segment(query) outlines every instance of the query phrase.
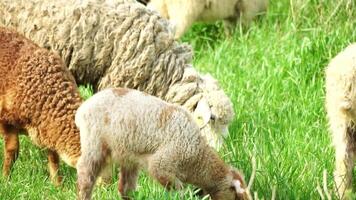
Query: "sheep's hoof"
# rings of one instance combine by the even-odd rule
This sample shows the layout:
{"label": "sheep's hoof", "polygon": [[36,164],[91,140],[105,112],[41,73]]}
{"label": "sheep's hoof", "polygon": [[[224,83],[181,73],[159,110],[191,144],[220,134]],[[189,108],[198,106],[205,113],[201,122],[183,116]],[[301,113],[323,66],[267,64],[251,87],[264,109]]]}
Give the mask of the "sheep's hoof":
{"label": "sheep's hoof", "polygon": [[98,177],[96,183],[97,186],[106,186],[111,184],[112,182],[111,176],[110,178],[105,177],[107,178],[102,177]]}
{"label": "sheep's hoof", "polygon": [[63,178],[62,176],[57,176],[53,178],[52,177],[52,181],[54,185],[54,186],[58,187],[59,186],[62,184]]}

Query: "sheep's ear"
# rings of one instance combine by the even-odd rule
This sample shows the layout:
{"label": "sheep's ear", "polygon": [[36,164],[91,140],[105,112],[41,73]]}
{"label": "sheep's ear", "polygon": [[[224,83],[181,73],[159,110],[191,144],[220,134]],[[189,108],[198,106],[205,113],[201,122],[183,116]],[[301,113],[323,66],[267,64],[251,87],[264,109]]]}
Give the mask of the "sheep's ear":
{"label": "sheep's ear", "polygon": [[243,194],[245,192],[245,188],[244,190],[241,186],[242,185],[240,181],[235,179],[235,180],[232,181],[232,185],[235,189],[238,195],[239,194]]}
{"label": "sheep's ear", "polygon": [[196,108],[194,111],[194,118],[199,126],[201,128],[206,125],[209,121],[212,115],[210,107],[206,99],[204,98],[202,98],[198,103]]}

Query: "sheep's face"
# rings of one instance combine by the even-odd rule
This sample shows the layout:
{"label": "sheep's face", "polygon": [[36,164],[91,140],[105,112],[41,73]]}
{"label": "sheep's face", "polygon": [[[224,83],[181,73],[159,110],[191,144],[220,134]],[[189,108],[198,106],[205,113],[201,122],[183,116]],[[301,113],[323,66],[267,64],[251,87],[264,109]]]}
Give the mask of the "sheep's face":
{"label": "sheep's face", "polygon": [[250,200],[250,199],[246,193],[244,189],[242,189],[240,184],[241,184],[238,180],[234,180],[237,182],[234,184],[237,184],[239,188],[235,188],[235,186],[231,186],[231,187],[225,190],[223,190],[211,195],[211,198],[214,200]]}
{"label": "sheep's face", "polygon": [[212,200],[252,200],[249,189],[246,184],[243,175],[237,170],[233,168],[231,168],[229,173],[226,175],[226,179],[218,184],[215,184],[218,186],[217,190],[210,191],[208,190],[201,190],[198,194],[199,196],[204,197],[209,194]]}
{"label": "sheep's face", "polygon": [[237,170],[236,169],[232,169],[231,172],[233,178],[231,184],[230,189],[229,187],[229,192],[225,193],[228,194],[232,193],[234,194],[234,198],[232,199],[239,200],[247,200],[251,199],[250,195],[249,190],[246,185],[243,175]]}
{"label": "sheep's face", "polygon": [[216,194],[212,194],[211,197],[212,200],[239,200],[239,199],[234,189],[235,188],[231,188],[229,189],[217,192]]}
{"label": "sheep's face", "polygon": [[251,199],[251,196],[248,188],[247,187],[242,174],[238,171],[235,169],[231,169],[231,172],[230,177],[232,174],[232,177],[230,185],[225,189],[219,191],[214,194],[210,195],[213,200],[247,200]]}
{"label": "sheep's face", "polygon": [[234,114],[233,107],[231,102],[229,98],[225,95],[223,91],[215,91],[209,94],[208,94],[202,99],[198,103],[194,113],[195,118],[200,128],[202,136],[205,136],[210,146],[211,146],[217,149],[221,147],[223,141],[223,137],[226,137],[228,134],[228,124],[232,121]]}
{"label": "sheep's face", "polygon": [[227,177],[227,180],[231,181],[226,186],[222,186],[221,190],[210,195],[213,200],[251,200],[252,198],[250,194],[249,190],[245,183],[243,175],[237,170],[233,168],[231,168],[230,172]]}

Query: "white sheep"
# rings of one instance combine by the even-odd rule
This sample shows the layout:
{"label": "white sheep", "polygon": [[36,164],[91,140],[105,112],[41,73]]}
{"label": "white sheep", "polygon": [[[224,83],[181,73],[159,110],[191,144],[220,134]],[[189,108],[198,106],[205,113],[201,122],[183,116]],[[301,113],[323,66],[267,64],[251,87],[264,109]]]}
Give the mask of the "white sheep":
{"label": "white sheep", "polygon": [[202,134],[206,136],[210,144],[216,148],[221,147],[223,140],[222,136],[227,134],[227,128],[234,115],[233,107],[229,98],[218,85],[217,81],[208,76],[203,76],[191,67],[192,52],[190,47],[175,42],[172,32],[167,21],[137,2],[132,3],[128,0],[124,4],[119,2],[125,0],[85,0],[81,1],[71,0],[64,1],[52,0],[34,0],[22,1],[2,0],[0,6],[0,25],[14,28],[43,47],[58,51],[73,74],[78,84],[92,84],[96,91],[109,87],[123,87],[136,89],[161,98],[168,102],[183,106],[193,113],[202,128]]}
{"label": "white sheep", "polygon": [[194,22],[200,21],[203,22],[213,22],[217,20],[223,20],[225,27],[225,33],[230,36],[232,31],[238,22],[240,22],[245,25],[249,24],[252,20],[254,18],[259,14],[266,11],[268,6],[268,0],[149,0],[147,4],[148,8],[158,11],[162,16],[170,21],[175,30],[175,37],[180,38]]}
{"label": "white sheep", "polygon": [[345,194],[346,190],[351,189],[351,183],[355,159],[356,147],[356,126],[355,128],[356,116],[356,44],[352,44],[334,58],[331,61],[326,70],[326,108],[332,134],[333,143],[335,148],[335,180],[336,188],[338,192],[339,198],[345,198]]}
{"label": "white sheep", "polygon": [[135,188],[139,170],[143,168],[162,185],[167,188],[182,188],[182,183],[189,183],[197,186],[209,194],[213,200],[223,200],[250,199],[250,193],[240,173],[223,162],[218,155],[206,142],[205,138],[201,136],[199,128],[188,112],[184,109],[139,91],[121,88],[107,89],[97,93],[82,104],[78,110],[74,120],[80,131],[81,149],[82,153],[77,165],[78,181],[78,194],[80,200],[88,200],[91,196],[91,192],[97,176],[100,172],[110,161],[117,162],[120,167],[119,191],[124,199],[129,199],[127,193]]}

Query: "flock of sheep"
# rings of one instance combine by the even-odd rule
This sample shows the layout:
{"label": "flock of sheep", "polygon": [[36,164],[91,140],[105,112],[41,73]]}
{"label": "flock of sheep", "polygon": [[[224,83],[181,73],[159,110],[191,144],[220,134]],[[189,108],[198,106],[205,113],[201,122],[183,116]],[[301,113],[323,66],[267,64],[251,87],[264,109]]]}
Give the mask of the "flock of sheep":
{"label": "flock of sheep", "polygon": [[[213,77],[198,73],[191,64],[192,54],[191,47],[176,41],[196,21],[224,20],[226,34],[230,34],[234,26],[239,23],[246,25],[260,13],[267,10],[268,0],[141,0],[137,2],[133,0],[2,0],[0,6],[0,131],[4,143],[3,175],[7,177],[19,153],[19,133],[25,133],[37,147],[48,149],[48,163],[51,180],[56,186],[62,182],[58,174],[60,158],[69,165],[77,169],[78,199],[90,199],[93,187],[99,175],[104,181],[111,181],[111,166],[115,163],[120,166],[119,191],[123,199],[130,199],[128,192],[135,189],[139,170],[144,169],[164,187],[179,189],[187,182],[200,188],[214,200],[252,199],[249,188],[252,182],[247,185],[241,172],[226,164],[215,151],[221,147],[229,125],[235,116],[232,103]],[[356,46],[352,45],[333,59],[326,70],[326,106],[336,152],[336,163],[335,178],[338,194],[342,198],[345,191],[351,187],[352,172],[356,155]],[[85,101],[79,95],[77,84],[91,84],[97,94]]]}

